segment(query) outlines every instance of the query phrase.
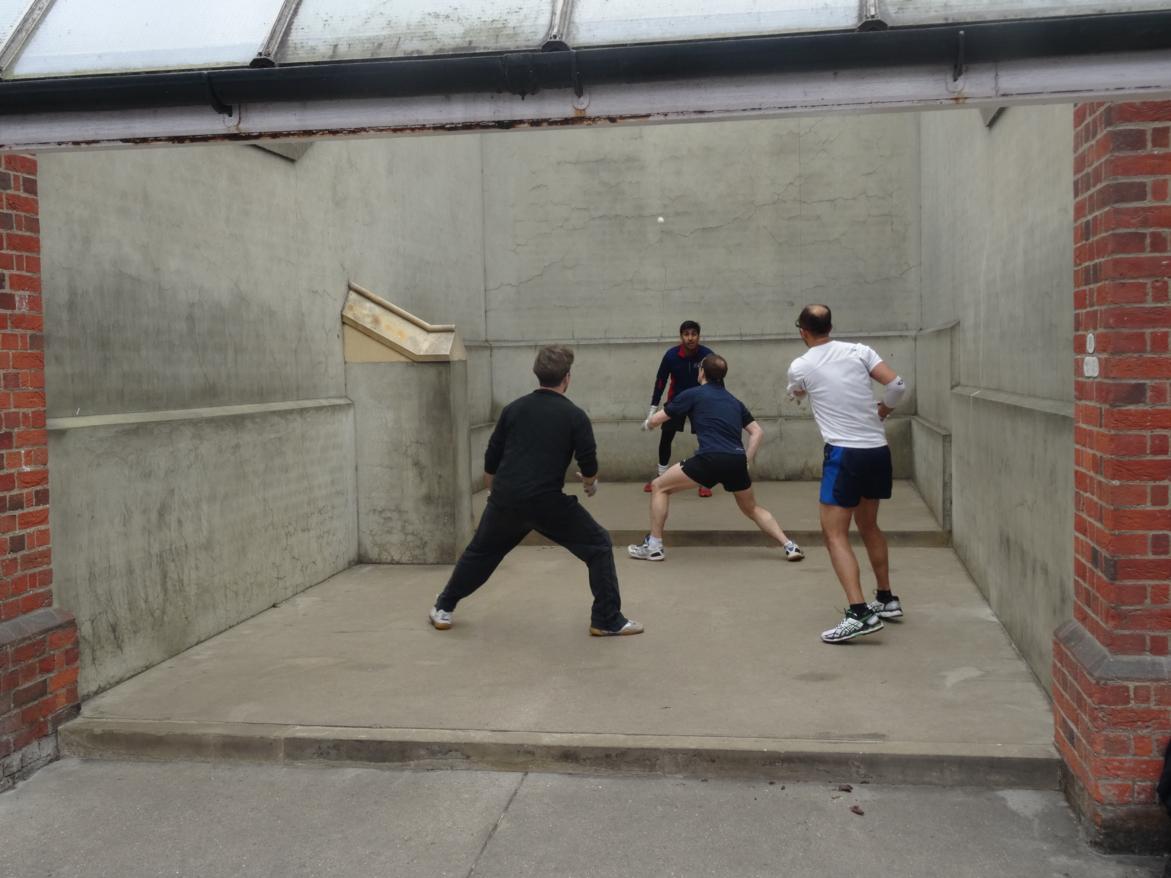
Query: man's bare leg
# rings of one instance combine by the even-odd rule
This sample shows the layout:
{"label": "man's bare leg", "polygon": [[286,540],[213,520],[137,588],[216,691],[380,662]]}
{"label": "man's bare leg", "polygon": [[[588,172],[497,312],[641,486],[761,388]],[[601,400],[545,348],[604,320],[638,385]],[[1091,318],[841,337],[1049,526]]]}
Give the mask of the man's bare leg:
{"label": "man's bare leg", "polygon": [[887,541],[877,522],[880,501],[876,499],[862,499],[859,505],[854,511],[854,518],[863,541],[874,573],[879,591],[890,591],[888,549]]}
{"label": "man's bare leg", "polygon": [[677,463],[652,482],[652,494],[650,506],[651,514],[651,536],[657,539],[662,540],[669,509],[669,495],[682,490],[688,490],[697,487],[697,483],[692,480],[683,472],[681,464]]}
{"label": "man's bare leg", "polygon": [[750,487],[742,491],[734,492],[734,496],[739,509],[744,515],[752,520],[761,531],[779,543],[782,547],[788,543],[789,539],[769,511],[756,503],[753,489]]}
{"label": "man's bare leg", "polygon": [[854,509],[824,504],[820,504],[820,522],[827,549],[830,555],[831,563],[850,604],[858,604],[865,603],[860,583],[860,571],[856,557],[849,542],[848,532]]}

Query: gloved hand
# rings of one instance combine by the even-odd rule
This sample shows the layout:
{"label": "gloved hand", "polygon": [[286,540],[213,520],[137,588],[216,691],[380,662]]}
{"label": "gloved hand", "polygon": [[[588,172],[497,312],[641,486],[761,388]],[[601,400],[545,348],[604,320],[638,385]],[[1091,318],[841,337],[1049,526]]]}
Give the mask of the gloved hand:
{"label": "gloved hand", "polygon": [[653,417],[657,410],[657,406],[650,406],[647,416],[640,428],[644,431],[648,431],[651,429],[650,420]]}

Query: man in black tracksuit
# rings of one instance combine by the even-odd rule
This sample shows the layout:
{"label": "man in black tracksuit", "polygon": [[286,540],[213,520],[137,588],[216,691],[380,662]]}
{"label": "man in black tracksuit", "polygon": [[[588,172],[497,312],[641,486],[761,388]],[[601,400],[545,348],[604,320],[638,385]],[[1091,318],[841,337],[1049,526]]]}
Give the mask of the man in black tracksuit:
{"label": "man in black tracksuit", "polygon": [[632,635],[643,632],[643,626],[623,617],[610,536],[576,500],[563,492],[564,476],[571,459],[576,458],[587,496],[593,496],[597,488],[596,445],[588,416],[565,396],[574,355],[568,347],[553,345],[540,349],[533,368],[541,387],[504,407],[485,452],[485,482],[491,494],[475,535],[455,566],[451,577],[429,614],[432,625],[441,631],[452,627],[455,606],[485,583],[504,557],[533,529],[564,547],[588,565],[590,587],[594,597],[589,633],[596,636]]}

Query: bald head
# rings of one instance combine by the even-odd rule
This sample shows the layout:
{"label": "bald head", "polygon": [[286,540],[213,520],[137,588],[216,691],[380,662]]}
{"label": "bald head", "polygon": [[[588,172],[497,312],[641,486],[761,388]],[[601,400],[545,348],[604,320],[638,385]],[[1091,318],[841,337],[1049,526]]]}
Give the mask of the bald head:
{"label": "bald head", "polygon": [[832,315],[829,307],[822,304],[810,304],[803,308],[797,322],[798,327],[804,330],[813,336],[819,338],[828,336],[832,328]]}

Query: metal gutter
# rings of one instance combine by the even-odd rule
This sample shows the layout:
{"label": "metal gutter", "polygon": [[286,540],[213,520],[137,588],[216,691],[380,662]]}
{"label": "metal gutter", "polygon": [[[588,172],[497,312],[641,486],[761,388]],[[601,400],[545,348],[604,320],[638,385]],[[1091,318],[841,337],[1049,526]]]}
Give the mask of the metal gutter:
{"label": "metal gutter", "polygon": [[242,68],[160,73],[108,75],[0,82],[0,115],[210,105],[226,115],[238,104],[405,97],[496,92],[527,96],[543,90],[580,88],[598,84],[625,84],[777,73],[948,64],[959,77],[966,65],[1022,59],[1171,49],[1171,11],[863,31],[512,53],[324,63],[267,68]]}

